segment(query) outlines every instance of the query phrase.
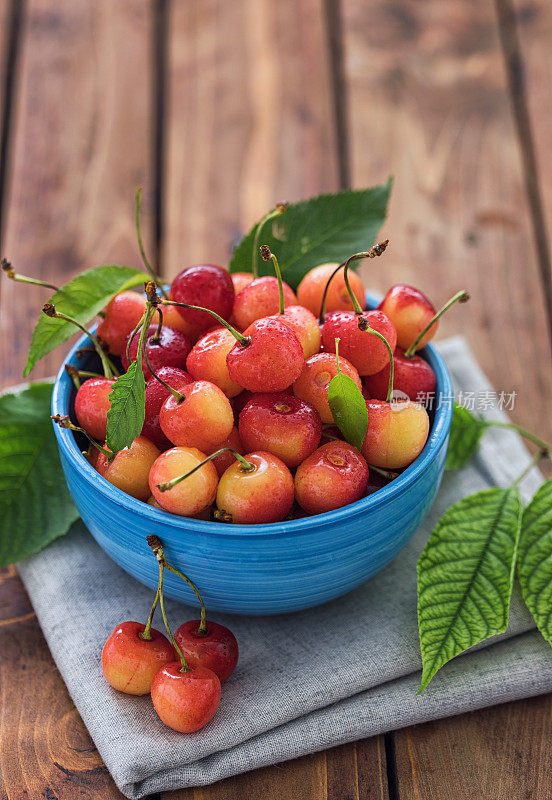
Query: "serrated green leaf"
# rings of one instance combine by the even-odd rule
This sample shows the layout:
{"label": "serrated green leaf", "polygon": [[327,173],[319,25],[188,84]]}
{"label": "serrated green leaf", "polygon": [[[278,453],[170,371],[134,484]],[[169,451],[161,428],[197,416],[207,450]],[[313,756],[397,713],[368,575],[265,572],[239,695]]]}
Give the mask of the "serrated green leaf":
{"label": "serrated green leaf", "polygon": [[548,479],[539,489],[523,513],[519,546],[518,573],[523,597],[541,633],[548,643],[552,646],[552,479]]}
{"label": "serrated green leaf", "polygon": [[[148,278],[143,272],[126,266],[104,265],[83,272],[64,286],[50,298],[57,311],[68,315],[85,325],[102,309],[116,293],[126,290],[145,282]],[[75,326],[64,320],[48,317],[42,314],[39,319],[33,333],[28,359],[24,372],[24,376],[28,375],[40,359],[75,334]]]}
{"label": "serrated green leaf", "polygon": [[432,532],[425,548],[418,561],[418,620],[423,668],[420,691],[425,689],[436,672],[452,658],[489,637],[506,630],[522,511],[521,503],[517,486],[506,489],[494,488],[482,491],[461,500],[449,508]]}
{"label": "serrated green leaf", "polygon": [[0,566],[6,566],[39,551],[56,538],[65,534],[78,515],[67,488],[60,462],[50,414],[52,383],[38,383],[17,394],[6,394],[0,397]]}
{"label": "serrated green leaf", "polygon": [[451,425],[446,464],[446,470],[457,469],[463,467],[476,451],[481,437],[490,424],[489,422],[480,417],[475,417],[464,407],[455,402]]}
{"label": "serrated green leaf", "polygon": [[348,442],[360,450],[366,435],[368,423],[368,415],[365,400],[359,388],[350,377],[342,373],[337,373],[330,382],[327,393],[329,406],[336,424]]}
{"label": "serrated green leaf", "polygon": [[117,378],[109,395],[109,399],[111,404],[107,414],[107,424],[106,443],[108,448],[115,453],[131,445],[135,438],[140,435],[145,419],[145,381],[142,368],[138,366],[138,362],[134,361],[130,364],[126,373]]}
{"label": "serrated green leaf", "polygon": [[[306,200],[290,204],[285,213],[272,220],[263,227],[260,244],[267,244],[277,257],[285,280],[294,290],[306,273],[315,266],[327,262],[341,262],[354,253],[369,248],[386,218],[388,202],[393,179],[389,179],[386,183],[369,189],[346,191],[334,194],[325,194]],[[255,225],[236,247],[230,263],[230,272],[246,271],[251,273],[254,241],[257,226]],[[257,259],[259,274],[273,274],[272,263],[263,261],[258,254]]]}

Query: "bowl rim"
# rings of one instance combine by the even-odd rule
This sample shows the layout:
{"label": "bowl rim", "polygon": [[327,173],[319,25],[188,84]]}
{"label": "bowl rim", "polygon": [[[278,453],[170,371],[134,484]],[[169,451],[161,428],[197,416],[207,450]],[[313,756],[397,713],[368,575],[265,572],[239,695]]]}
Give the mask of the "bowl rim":
{"label": "bowl rim", "polygon": [[[393,481],[370,495],[336,510],[325,513],[277,523],[228,525],[171,514],[134,498],[112,485],[96,471],[83,455],[72,432],[53,423],[58,445],[63,455],[80,474],[87,484],[110,500],[143,517],[145,521],[160,525],[170,523],[173,533],[180,531],[186,533],[195,532],[218,537],[266,537],[281,534],[299,534],[312,532],[313,528],[337,524],[345,518],[364,514],[376,507],[387,505],[411,486],[436,458],[448,436],[453,412],[453,390],[451,378],[443,358],[430,342],[420,353],[435,371],[437,385],[436,396],[438,400],[433,422],[425,445],[420,455]],[[72,385],[71,380],[65,369],[65,364],[76,361],[76,351],[85,346],[88,338],[84,333],[66,355],[55,378],[52,394],[51,411],[53,416],[70,414],[69,401]],[[367,305],[374,307],[378,301],[374,295],[367,293]],[[91,326],[92,333],[96,326]]]}

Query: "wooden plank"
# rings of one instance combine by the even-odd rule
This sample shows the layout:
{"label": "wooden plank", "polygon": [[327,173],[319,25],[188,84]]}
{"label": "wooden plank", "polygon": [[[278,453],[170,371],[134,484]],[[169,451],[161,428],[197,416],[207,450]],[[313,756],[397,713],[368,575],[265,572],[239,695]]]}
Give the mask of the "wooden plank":
{"label": "wooden plank", "polygon": [[268,0],[191,0],[185,3],[172,3],[169,25],[169,93],[167,113],[166,234],[163,251],[165,272],[171,277],[187,264],[209,261],[226,265],[230,249],[237,237],[279,200],[293,200],[323,191],[335,190],[338,185],[338,170],[321,0],[284,0],[276,5]]}
{"label": "wooden plank", "polygon": [[[149,64],[152,21],[151,5],[145,0],[124,0],[115,4],[105,0],[94,3],[75,3],[68,0],[53,5],[47,0],[30,0],[26,7],[20,67],[20,83],[13,123],[13,160],[3,253],[19,272],[61,283],[87,267],[102,263],[139,263],[133,225],[133,198],[136,185],[143,184],[147,193],[154,186],[150,169]],[[0,287],[0,333],[3,343],[0,353],[0,373],[5,386],[21,378],[32,327],[48,294],[44,290],[26,287],[2,279]],[[33,378],[51,374],[58,368],[61,352],[55,352],[34,369]],[[145,219],[146,232],[152,220]]]}
{"label": "wooden plank", "polygon": [[550,696],[521,701],[479,711],[457,718],[452,726],[449,719],[407,729],[396,736],[396,748],[399,794],[400,800],[422,800],[445,797],[449,800],[464,800],[468,797],[487,798],[494,800],[525,800],[529,798],[548,798],[552,796],[552,782],[550,776],[550,760],[552,756],[552,739],[550,735],[550,720],[552,713],[552,700]]}
{"label": "wooden plank", "polygon": [[464,285],[473,295],[470,303],[451,312],[443,321],[440,335],[464,332],[496,389],[518,392],[513,418],[532,429],[539,428],[545,438],[552,439],[552,421],[548,407],[552,389],[551,350],[520,155],[512,119],[493,1],[459,3],[454,0],[375,2],[368,5],[357,0],[343,1],[352,170],[355,185],[371,184],[391,173],[397,177],[385,232],[392,242],[384,261],[370,262],[363,268],[366,281],[383,291],[392,283],[405,282],[420,286],[438,305]]}

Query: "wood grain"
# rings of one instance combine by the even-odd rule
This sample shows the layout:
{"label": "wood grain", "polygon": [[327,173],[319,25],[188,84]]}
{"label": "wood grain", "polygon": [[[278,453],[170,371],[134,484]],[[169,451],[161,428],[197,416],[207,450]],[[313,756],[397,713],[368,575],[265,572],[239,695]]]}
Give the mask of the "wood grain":
{"label": "wood grain", "polygon": [[552,420],[548,409],[552,388],[551,352],[534,241],[517,138],[513,124],[495,11],[492,0],[459,3],[454,0],[398,0],[391,4],[378,0],[370,4],[344,0],[344,21],[353,182],[358,186],[374,183],[391,173],[397,176],[385,233],[392,241],[384,259],[363,268],[366,281],[383,291],[393,282],[412,283],[428,293],[439,305],[461,287],[468,288],[473,298],[467,306],[457,307],[442,321],[440,336],[463,331],[496,389],[518,392],[513,418],[532,429],[539,428],[545,438],[552,439]]}
{"label": "wood grain", "polygon": [[469,797],[488,798],[494,800],[546,800],[552,796],[552,785],[550,775],[550,760],[552,756],[552,742],[550,727],[552,700],[549,696],[521,701],[471,713],[454,720],[445,720],[429,723],[402,731],[395,735],[399,792],[399,800],[427,800],[445,797],[449,800],[464,800]]}
{"label": "wood grain", "polygon": [[190,263],[209,262],[227,264],[231,247],[241,233],[278,201],[298,199],[322,191],[335,190],[338,184],[338,167],[321,0],[283,0],[276,5],[268,0],[191,0],[185,3],[172,3],[169,24],[169,95],[167,107],[166,230],[164,246],[164,270],[170,277]]}
{"label": "wood grain", "polygon": [[[91,4],[62,0],[54,5],[48,0],[30,0],[26,5],[20,65],[20,82],[14,118],[11,184],[3,250],[19,272],[61,283],[85,268],[104,263],[139,264],[133,225],[133,197],[136,186],[143,184],[147,193],[152,183],[150,168],[150,80],[151,8],[147,0],[122,0],[116,4],[103,0]],[[25,287],[2,279],[0,299],[0,374],[5,385],[20,379],[34,321],[48,295],[45,290]],[[34,370],[33,377],[50,374],[57,370],[61,354],[55,351]],[[146,231],[151,227],[151,213],[145,221]]]}

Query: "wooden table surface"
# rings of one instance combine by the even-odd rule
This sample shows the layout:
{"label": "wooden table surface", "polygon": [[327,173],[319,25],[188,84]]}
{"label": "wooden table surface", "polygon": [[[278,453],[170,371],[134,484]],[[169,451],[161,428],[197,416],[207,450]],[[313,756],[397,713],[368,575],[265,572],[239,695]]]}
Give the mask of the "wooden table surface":
{"label": "wooden table surface", "polygon": [[[496,389],[518,392],[513,419],[552,439],[552,278],[549,243],[552,220],[552,176],[548,161],[552,143],[552,4],[545,0],[166,0],[0,0],[1,250],[21,272],[60,283],[89,266],[104,263],[139,264],[132,221],[133,189],[144,185],[146,238],[163,274],[169,278],[187,264],[204,261],[226,264],[232,243],[273,203],[346,187],[372,185],[394,173],[396,181],[385,233],[392,241],[384,260],[364,267],[366,284],[381,291],[399,280],[419,286],[439,304],[462,286],[470,290],[472,302],[442,321],[441,335],[464,332]],[[297,800],[430,800],[552,798],[552,702],[546,696],[398,731],[223,781],[211,787],[167,793],[161,800]],[[0,574],[0,797],[13,800],[121,799],[66,691],[14,568]],[[30,334],[45,294],[4,281],[0,283],[0,373],[3,386],[20,381]],[[54,373],[61,356],[56,351],[36,368],[34,378]]]}

